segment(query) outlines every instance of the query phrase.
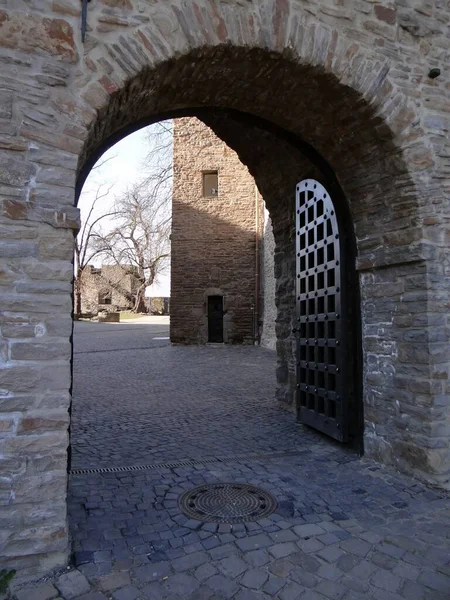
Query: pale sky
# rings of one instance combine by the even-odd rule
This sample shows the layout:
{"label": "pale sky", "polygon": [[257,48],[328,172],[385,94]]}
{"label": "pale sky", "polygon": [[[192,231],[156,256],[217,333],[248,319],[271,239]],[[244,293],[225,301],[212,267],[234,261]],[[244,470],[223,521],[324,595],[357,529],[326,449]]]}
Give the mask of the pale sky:
{"label": "pale sky", "polygon": [[[100,158],[98,162],[102,162],[106,159],[111,159],[100,168],[92,170],[85,182],[78,205],[81,211],[82,224],[86,218],[100,185],[101,193],[109,191],[108,195],[97,203],[95,215],[99,216],[112,208],[115,196],[120,195],[126,188],[142,178],[144,174],[143,167],[144,160],[147,155],[149,147],[145,132],[148,128],[144,128],[120,140]],[[170,296],[170,268],[166,273],[160,276],[159,281],[146,289],[146,296],[161,296],[166,297]],[[100,266],[101,258],[98,262],[94,259],[95,266]],[[106,219],[103,223],[107,224]]]}

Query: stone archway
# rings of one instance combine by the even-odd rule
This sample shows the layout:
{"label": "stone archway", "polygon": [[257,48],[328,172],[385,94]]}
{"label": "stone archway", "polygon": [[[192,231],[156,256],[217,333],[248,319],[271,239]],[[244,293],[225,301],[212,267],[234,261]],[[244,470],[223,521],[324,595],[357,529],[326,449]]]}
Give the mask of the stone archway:
{"label": "stone archway", "polygon": [[[21,13],[20,8],[1,11],[2,32],[0,36],[6,89],[2,126],[0,173],[2,198],[3,308],[1,313],[3,368],[0,377],[4,464],[4,514],[7,524],[3,554],[7,563],[38,571],[65,563],[68,554],[65,500],[70,391],[71,288],[73,235],[78,216],[73,204],[74,187],[100,151],[132,128],[180,111],[199,115],[203,108],[215,109],[202,119],[238,153],[257,181],[271,213],[277,245],[280,381],[280,398],[289,401],[290,340],[288,335],[291,262],[289,244],[291,190],[300,176],[314,172],[346,195],[357,245],[357,266],[361,291],[365,448],[369,455],[436,482],[448,482],[448,434],[445,423],[448,352],[444,312],[449,293],[441,288],[444,231],[439,228],[444,192],[438,173],[446,156],[442,139],[433,135],[436,125],[423,103],[413,100],[414,77],[424,81],[427,67],[418,41],[398,25],[393,8],[374,9],[370,26],[358,21],[352,33],[342,26],[341,18],[352,19],[344,7],[325,12],[313,3],[316,15],[287,0],[230,6],[212,0],[172,7],[161,0],[138,8],[128,1],[112,6],[98,1],[88,12],[89,31],[84,46],[79,35],[79,3],[54,3],[52,10]],[[275,127],[266,130],[250,119],[243,123],[235,111],[263,119]],[[275,153],[283,167],[269,173],[266,168]],[[406,66],[413,61],[414,71],[405,87]],[[408,49],[391,40],[396,31]]]}

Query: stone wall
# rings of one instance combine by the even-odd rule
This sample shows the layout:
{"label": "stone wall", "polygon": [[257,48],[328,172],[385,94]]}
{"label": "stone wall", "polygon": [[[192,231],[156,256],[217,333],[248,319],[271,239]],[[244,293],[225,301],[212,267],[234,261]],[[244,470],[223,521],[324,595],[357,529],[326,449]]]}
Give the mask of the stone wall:
{"label": "stone wall", "polygon": [[[81,313],[88,313],[97,314],[99,310],[113,311],[130,309],[134,307],[133,299],[126,295],[124,292],[135,293],[138,286],[138,281],[130,274],[126,272],[122,266],[118,265],[104,265],[100,268],[96,268],[88,265],[83,272],[81,278]],[[102,296],[106,295],[112,300],[108,303],[100,302]]]}
{"label": "stone wall", "polygon": [[[235,152],[197,118],[183,118],[174,120],[174,174],[171,293],[177,299],[172,302],[171,321],[171,340],[180,343],[204,343],[208,340],[207,311],[207,295],[212,294],[223,295],[226,312],[224,316],[224,343],[253,343],[261,339],[262,345],[274,349],[276,341],[275,330],[276,309],[275,304],[274,254],[275,246],[269,213],[252,177]],[[205,199],[202,188],[202,173],[218,170],[219,190],[217,197]]]}
{"label": "stone wall", "polygon": [[[170,333],[171,341],[176,343],[205,344],[208,340],[208,295],[222,295],[224,311],[223,328],[224,343],[254,343],[257,338],[256,323],[258,316],[256,310],[257,260],[256,245],[260,243],[261,229],[258,219],[261,201],[254,180],[236,154],[206,126],[196,118],[174,119],[173,132],[173,185],[171,253],[171,310]],[[218,195],[205,198],[203,191],[203,172],[218,171]]]}
{"label": "stone wall", "polygon": [[[344,233],[355,330],[354,360],[359,399],[364,408],[364,444],[367,455],[439,485],[450,486],[449,301],[450,91],[448,66],[450,9],[446,2],[349,0],[345,3],[317,0],[192,1],[97,0],[88,4],[88,30],[84,45],[80,35],[80,0],[40,1],[2,0],[0,11],[0,463],[1,564],[35,572],[65,564],[69,551],[66,511],[67,457],[71,375],[70,357],[73,233],[79,225],[73,195],[102,151],[132,128],[168,116],[198,116],[237,153],[254,178],[271,214],[276,245],[278,396],[287,406],[293,397],[288,373],[292,354],[293,251],[293,200],[296,181],[313,174],[331,193]],[[441,68],[440,77],[429,78],[430,68]]]}

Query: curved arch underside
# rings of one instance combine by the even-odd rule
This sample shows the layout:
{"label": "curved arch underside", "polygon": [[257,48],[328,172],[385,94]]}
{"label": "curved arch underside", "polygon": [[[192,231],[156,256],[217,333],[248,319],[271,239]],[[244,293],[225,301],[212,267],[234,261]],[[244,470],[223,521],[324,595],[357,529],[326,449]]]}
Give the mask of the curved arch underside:
{"label": "curved arch underside", "polygon": [[[309,144],[331,166],[352,204],[355,199],[352,193],[359,177],[365,180],[367,186],[376,181],[376,194],[371,189],[370,200],[373,209],[378,196],[383,204],[385,220],[391,219],[393,215],[387,213],[396,203],[385,201],[393,176],[409,178],[407,169],[393,140],[393,134],[377,113],[355,90],[342,84],[322,67],[300,65],[287,51],[282,55],[264,50],[221,45],[193,50],[187,54],[163,62],[153,68],[145,68],[109,97],[107,102],[99,111],[90,131],[79,162],[79,171],[111,143],[133,128],[169,116],[179,114],[201,115],[203,109],[226,109],[258,117],[294,135],[305,144]],[[241,155],[245,151],[240,142],[241,132],[238,126],[238,134],[233,137],[229,133],[226,142]],[[220,133],[214,129],[214,117],[208,119],[208,124],[220,137]],[[376,82],[380,89],[386,81],[380,76]]]}
{"label": "curved arch underside", "polygon": [[[114,142],[137,128],[161,119],[180,116],[197,116],[236,152],[254,177],[271,216],[276,244],[275,267],[277,282],[277,305],[278,399],[289,404],[293,401],[294,376],[291,332],[294,309],[295,257],[291,241],[296,182],[311,177],[323,183],[332,195],[344,241],[348,263],[348,294],[352,327],[355,396],[367,398],[374,390],[377,397],[383,397],[382,382],[379,390],[369,387],[371,351],[365,353],[364,362],[360,361],[360,335],[366,331],[371,311],[386,311],[382,301],[374,307],[368,291],[378,278],[372,276],[365,285],[361,274],[363,303],[360,308],[359,282],[354,269],[355,263],[373,269],[395,263],[402,241],[402,229],[410,228],[411,221],[404,219],[404,195],[397,192],[399,188],[407,192],[412,222],[418,211],[418,199],[414,197],[415,186],[392,130],[384,121],[376,104],[369,104],[359,92],[342,83],[324,66],[302,65],[292,50],[281,54],[263,49],[220,44],[200,47],[160,62],[155,66],[141,69],[102,103],[90,128],[78,166],[80,183],[99,155]],[[392,88],[386,80],[387,70],[382,69],[366,84],[368,97],[376,97],[381,104],[389,98]],[[353,417],[353,439],[359,438],[361,411]],[[383,369],[387,359],[375,349],[377,369]],[[369,409],[366,415],[369,432],[372,425]],[[362,448],[360,437],[356,443]]]}

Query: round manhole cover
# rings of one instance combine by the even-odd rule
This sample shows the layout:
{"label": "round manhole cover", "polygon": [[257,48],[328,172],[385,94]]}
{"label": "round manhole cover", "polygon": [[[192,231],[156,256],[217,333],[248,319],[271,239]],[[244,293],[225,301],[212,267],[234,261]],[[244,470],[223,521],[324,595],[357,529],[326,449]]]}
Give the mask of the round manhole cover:
{"label": "round manhole cover", "polygon": [[179,505],[184,514],[195,520],[206,522],[213,522],[235,524],[259,520],[273,513],[277,508],[277,502],[273,496],[263,489],[248,484],[230,483],[218,483],[198,486],[186,492],[180,497]]}

